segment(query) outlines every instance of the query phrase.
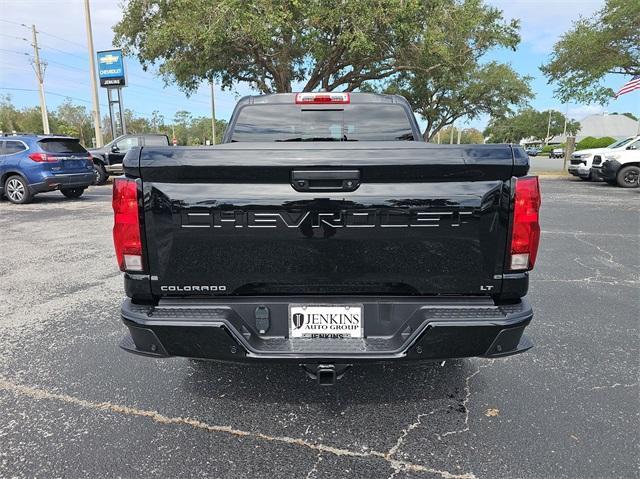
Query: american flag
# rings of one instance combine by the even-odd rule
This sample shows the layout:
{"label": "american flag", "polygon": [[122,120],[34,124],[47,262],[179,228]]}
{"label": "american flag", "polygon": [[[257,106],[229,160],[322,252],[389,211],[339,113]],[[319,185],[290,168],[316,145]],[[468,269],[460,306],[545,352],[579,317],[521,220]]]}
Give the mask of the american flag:
{"label": "american flag", "polygon": [[628,93],[635,90],[640,89],[640,75],[636,75],[624,85],[623,85],[621,89],[616,93],[615,98],[617,98],[621,95]]}

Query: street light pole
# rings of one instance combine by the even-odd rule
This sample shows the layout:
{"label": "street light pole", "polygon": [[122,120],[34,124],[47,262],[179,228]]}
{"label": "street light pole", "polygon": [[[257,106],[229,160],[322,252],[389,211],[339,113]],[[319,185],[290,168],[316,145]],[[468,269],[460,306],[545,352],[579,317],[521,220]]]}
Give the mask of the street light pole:
{"label": "street light pole", "polygon": [[90,11],[89,0],[84,0],[85,17],[89,59],[90,75],[90,80],[92,91],[92,104],[93,108],[92,112],[96,145],[98,148],[103,146],[103,141],[101,129],[101,120],[100,115],[95,62],[93,41],[91,20]]}
{"label": "street light pole", "polygon": [[210,84],[211,86],[211,101],[212,123],[212,140],[211,144],[214,145],[216,144],[215,125],[215,98],[214,85],[212,80]]}
{"label": "street light pole", "polygon": [[36,27],[32,24],[32,31],[33,41],[32,45],[34,49],[34,68],[38,82],[42,123],[44,134],[50,134],[50,128],[48,118],[44,88],[44,72],[40,61]]}

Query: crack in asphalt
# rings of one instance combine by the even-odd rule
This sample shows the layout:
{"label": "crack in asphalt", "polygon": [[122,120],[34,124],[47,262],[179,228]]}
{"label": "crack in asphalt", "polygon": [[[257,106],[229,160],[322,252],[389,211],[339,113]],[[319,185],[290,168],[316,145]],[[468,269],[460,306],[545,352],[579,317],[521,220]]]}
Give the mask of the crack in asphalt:
{"label": "crack in asphalt", "polygon": [[461,429],[450,431],[445,432],[437,436],[440,441],[442,438],[447,436],[469,431],[469,409],[467,405],[470,399],[471,395],[470,380],[474,377],[479,373],[482,366],[479,366],[477,370],[470,375],[465,379],[465,398],[462,403],[465,413],[465,418],[464,423],[465,427]]}
{"label": "crack in asphalt", "polygon": [[416,421],[403,430],[401,434],[398,438],[395,445],[390,448],[387,454],[390,457],[396,454],[403,443],[407,435],[414,429],[421,425],[423,417],[434,414],[438,410],[433,410],[428,413],[422,413],[417,416]]}
{"label": "crack in asphalt", "polygon": [[146,418],[163,425],[170,425],[187,426],[213,433],[221,433],[243,438],[248,438],[289,445],[305,448],[316,452],[330,454],[340,457],[347,457],[367,459],[380,459],[387,462],[394,472],[406,471],[418,473],[428,473],[438,475],[444,479],[477,479],[473,473],[457,474],[394,458],[389,454],[373,450],[362,452],[315,443],[303,439],[284,436],[274,436],[258,432],[245,431],[228,426],[214,425],[195,419],[187,417],[173,417],[154,411],[116,404],[107,401],[103,402],[97,402],[79,398],[66,394],[52,392],[45,389],[20,384],[0,376],[0,389],[22,396],[37,400],[53,400],[88,409],[138,417]]}

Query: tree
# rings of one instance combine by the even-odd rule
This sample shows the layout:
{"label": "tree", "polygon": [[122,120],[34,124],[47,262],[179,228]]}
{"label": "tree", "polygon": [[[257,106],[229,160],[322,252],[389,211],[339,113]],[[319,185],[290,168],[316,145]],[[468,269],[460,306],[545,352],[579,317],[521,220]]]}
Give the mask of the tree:
{"label": "tree", "polygon": [[[556,95],[564,103],[571,101],[588,103],[597,102],[604,104],[610,101],[615,92],[603,84],[605,77],[610,74],[625,76],[640,75],[640,3],[636,0],[607,0],[605,7],[590,18],[582,18],[574,23],[572,30],[564,34],[555,45],[549,62],[541,67],[550,82],[557,84]],[[620,86],[624,83],[621,77]]]}
{"label": "tree", "polygon": [[[212,137],[211,122],[211,117],[197,117],[192,120],[189,126],[189,144],[199,144],[204,145],[207,141],[211,141]],[[222,142],[222,138],[227,125],[227,122],[223,120],[216,120],[215,128],[216,140],[215,144],[219,144]]]}
{"label": "tree", "polygon": [[126,108],[124,112],[125,121],[127,128],[127,133],[149,133],[153,132],[153,126],[149,119],[141,117],[136,116],[135,112]]}
{"label": "tree", "polygon": [[404,74],[394,81],[384,90],[389,93],[397,93],[406,97],[415,112],[425,120],[426,124],[423,134],[425,141],[432,141],[437,132],[461,118],[471,120],[485,114],[497,117],[502,117],[513,112],[514,107],[525,105],[527,99],[533,97],[528,83],[529,77],[522,78],[507,65],[491,62],[485,65],[476,64],[473,68],[462,70],[449,69],[426,76],[419,74]]}
{"label": "tree", "polygon": [[74,105],[68,97],[57,109],[55,113],[55,124],[52,130],[57,133],[78,137],[81,143],[86,144],[90,143],[92,137],[91,118],[85,106]]}
{"label": "tree", "polygon": [[521,140],[529,138],[540,141],[546,144],[550,140],[555,136],[563,134],[565,130],[565,121],[567,134],[575,135],[579,131],[580,127],[579,122],[567,118],[560,112],[554,110],[542,111],[543,112],[528,108],[513,115],[502,117],[492,118],[488,126],[484,131],[484,135],[489,137],[489,142],[507,142],[516,143]]}
{"label": "tree", "polygon": [[452,132],[453,129],[453,143],[457,143],[458,136],[458,132],[460,132],[460,144],[481,144],[485,141],[482,132],[474,128],[459,129],[452,125],[451,126],[447,126],[441,129],[432,141],[436,142],[439,140],[440,144],[450,144]]}
{"label": "tree", "polygon": [[10,95],[0,96],[0,131],[6,132],[19,131],[20,113],[12,103]]}
{"label": "tree", "polygon": [[[424,52],[448,48],[447,44],[434,45],[427,24],[445,20],[464,4],[471,2],[481,5],[478,0],[457,1],[453,0],[353,0],[338,3],[319,0],[229,0],[225,1],[185,0],[170,2],[155,0],[132,0],[125,8],[123,18],[114,28],[116,43],[137,55],[144,67],[159,63],[160,73],[191,93],[204,80],[219,79],[225,89],[239,81],[246,82],[263,93],[291,91],[293,82],[306,82],[302,90],[309,91],[320,88],[328,90],[355,90],[367,81],[381,79],[422,66],[406,63],[419,47]],[[517,22],[504,24],[491,12],[494,23],[486,26],[516,34]],[[446,65],[431,64],[428,68],[432,70]],[[488,13],[496,10],[482,6]]]}
{"label": "tree", "polygon": [[123,19],[115,27],[115,43],[136,54],[145,69],[156,64],[167,82],[174,82],[187,92],[194,92],[202,81],[220,80],[223,88],[230,88],[237,82],[246,82],[262,93],[291,92],[294,84],[302,84],[302,90],[376,90],[385,89],[406,95],[418,113],[427,120],[426,139],[431,138],[441,128],[464,116],[472,119],[482,114],[501,115],[511,112],[512,106],[522,106],[531,95],[527,77],[521,79],[509,66],[493,62],[482,64],[480,59],[494,47],[515,48],[519,42],[518,21],[505,21],[499,9],[486,6],[481,0],[351,0],[347,2],[328,2],[324,0],[185,0],[170,2],[155,0],[132,0],[125,8]]}
{"label": "tree", "polygon": [[510,66],[496,62],[481,63],[482,56],[495,47],[515,48],[519,42],[518,22],[504,23],[500,9],[486,7],[480,0],[467,0],[462,2],[442,4],[433,16],[425,19],[425,34],[415,46],[407,51],[407,62],[415,68],[401,72],[389,81],[385,91],[401,94],[409,100],[415,112],[425,119],[426,125],[423,137],[429,142],[441,128],[453,123],[460,118],[474,119],[481,115],[502,116],[513,112],[514,107],[522,107],[533,95],[529,85],[531,77],[520,77]]}
{"label": "tree", "polygon": [[614,115],[615,115],[619,114],[627,117],[635,121],[637,121],[639,120],[637,116],[630,112],[620,113],[615,112],[611,114]]}

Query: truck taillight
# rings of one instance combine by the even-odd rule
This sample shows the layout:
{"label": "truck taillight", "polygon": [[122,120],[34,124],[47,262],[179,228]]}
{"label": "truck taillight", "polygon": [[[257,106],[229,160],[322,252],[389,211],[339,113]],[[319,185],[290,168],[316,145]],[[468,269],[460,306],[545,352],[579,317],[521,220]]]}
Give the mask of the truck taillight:
{"label": "truck taillight", "polygon": [[530,270],[534,267],[540,238],[539,211],[541,200],[538,177],[525,177],[516,179],[515,184],[514,213],[510,252],[510,270]]}
{"label": "truck taillight", "polygon": [[124,178],[115,178],[113,186],[113,192],[112,205],[114,213],[114,221],[113,236],[116,255],[119,266],[122,271],[143,271],[143,266],[138,201],[138,186],[135,180]]}
{"label": "truck taillight", "polygon": [[350,103],[350,94],[345,92],[334,93],[331,92],[327,93],[298,93],[295,98],[295,104],[346,104]]}
{"label": "truck taillight", "polygon": [[59,160],[58,157],[44,153],[33,153],[28,155],[28,156],[32,161],[40,163],[43,162],[56,162]]}

